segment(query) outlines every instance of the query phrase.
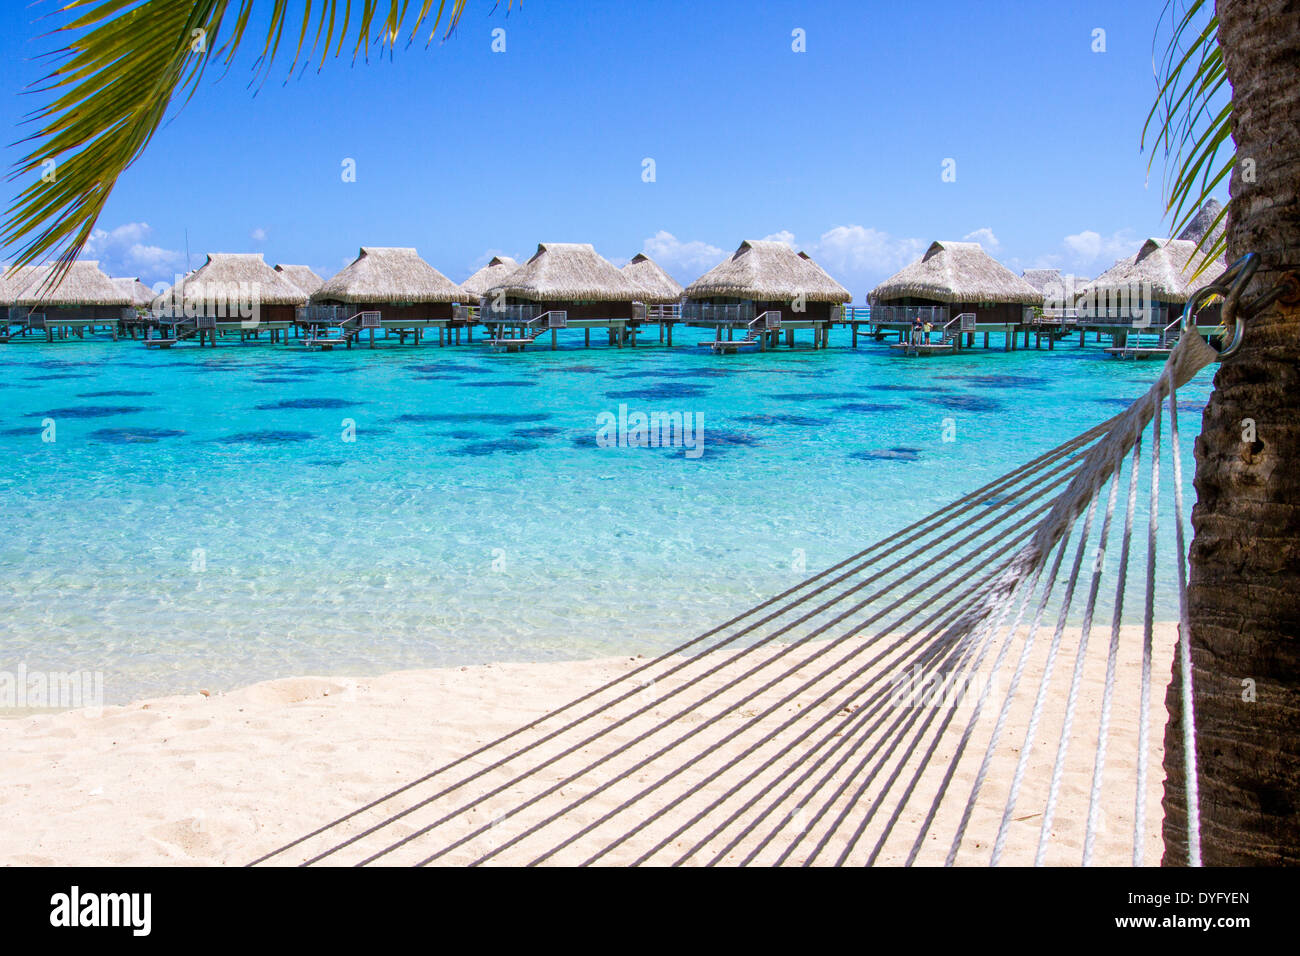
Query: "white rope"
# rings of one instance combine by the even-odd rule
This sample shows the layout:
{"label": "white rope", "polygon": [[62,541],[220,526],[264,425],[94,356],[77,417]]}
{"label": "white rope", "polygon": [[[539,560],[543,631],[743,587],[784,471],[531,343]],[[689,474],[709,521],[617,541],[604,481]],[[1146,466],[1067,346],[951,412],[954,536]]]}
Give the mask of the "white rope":
{"label": "white rope", "polygon": [[1066,758],[1086,662],[1086,655],[1104,564],[1108,541],[1118,490],[1118,473],[1111,478],[1110,491],[1094,560],[1094,569],[1084,615],[1059,743],[1050,783],[1049,793],[1042,820],[1035,864],[1041,867],[1044,863]]}
{"label": "white rope", "polygon": [[[907,860],[908,865],[912,864],[920,850],[925,836],[932,824],[967,745],[973,734],[993,685],[1019,628],[1030,599],[1038,584],[1041,574],[1041,568],[1024,589],[1024,594],[1014,621],[1001,644],[997,655],[957,747],[948,764],[947,770],[931,803],[931,807],[916,836]],[[956,849],[974,806],[973,800],[968,800],[959,825],[959,832],[944,864],[950,867],[953,863]],[[1003,624],[1001,618],[997,625],[1000,630]]]}
{"label": "white rope", "polygon": [[1154,617],[1154,609],[1159,499],[1161,412],[1158,405],[1153,420],[1151,495],[1149,512],[1147,573],[1140,689],[1139,728],[1134,826],[1133,866],[1141,866],[1143,862],[1145,833],[1146,791],[1148,768],[1149,727]]}
{"label": "white rope", "polygon": [[1065,592],[1032,711],[1005,806],[995,843],[990,865],[997,866],[1004,848],[1009,826],[1019,795],[1033,743],[1046,701],[1051,678],[1086,548],[1096,508],[1095,499],[1089,506],[1070,575],[1067,580]]}
{"label": "white rope", "polygon": [[1108,653],[1092,787],[1090,795],[1082,864],[1087,867],[1091,862],[1101,801],[1102,784],[1110,726],[1111,708],[1113,698],[1128,566],[1141,460],[1141,438],[1134,446],[1130,469],[1130,479],[1115,594],[1111,635]]}
{"label": "white rope", "polygon": [[985,782],[1014,699],[1052,594],[1061,565],[1067,552],[1070,533],[1068,529],[1057,550],[1052,569],[1046,581],[1036,614],[1025,641],[1001,708],[961,819],[948,853],[946,865],[953,865],[974,807]]}

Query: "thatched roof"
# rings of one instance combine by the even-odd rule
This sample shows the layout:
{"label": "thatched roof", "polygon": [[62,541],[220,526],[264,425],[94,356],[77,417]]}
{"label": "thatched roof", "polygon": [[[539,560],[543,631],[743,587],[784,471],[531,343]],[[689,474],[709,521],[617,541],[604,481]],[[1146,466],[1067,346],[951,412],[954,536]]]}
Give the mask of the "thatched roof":
{"label": "thatched roof", "polygon": [[677,302],[683,294],[683,287],[650,258],[642,253],[639,253],[620,271],[641,290],[637,300],[647,304],[665,304]]}
{"label": "thatched roof", "polygon": [[1022,277],[1027,283],[1043,294],[1045,302],[1061,304],[1072,303],[1077,294],[1090,281],[1085,277],[1070,274],[1064,275],[1057,269],[1030,269],[1023,272]]}
{"label": "thatched roof", "polygon": [[570,243],[540,243],[536,252],[527,262],[488,292],[502,290],[509,296],[545,302],[607,301],[620,302],[637,300],[642,292],[619,269],[598,254],[590,244]]}
{"label": "thatched roof", "polygon": [[313,301],[335,301],[347,303],[437,303],[458,302],[465,298],[462,289],[422,259],[414,248],[378,247],[361,247],[359,255],[352,263],[320,286],[312,295]]}
{"label": "thatched roof", "polygon": [[1042,305],[1044,295],[1024,279],[1016,275],[986,254],[977,242],[934,241],[923,256],[877,286],[870,295],[871,301],[878,302],[906,298],[919,298],[948,303],[977,302]]}
{"label": "thatched roof", "polygon": [[123,278],[113,277],[112,282],[119,290],[131,298],[131,304],[138,308],[150,306],[154,298],[154,292],[137,278]]}
{"label": "thatched roof", "polygon": [[185,279],[185,296],[203,298],[214,297],[230,299],[242,294],[245,288],[254,291],[258,306],[287,305],[304,305],[308,296],[285,277],[264,262],[262,254],[236,254],[214,253],[208,255],[206,263]]}
{"label": "thatched roof", "polygon": [[[1176,239],[1197,242],[1209,233],[1216,219],[1222,211],[1223,207],[1217,200],[1210,198],[1201,208]],[[1225,232],[1226,219],[1214,226],[1209,239],[1203,243],[1203,250],[1207,251]]]}
{"label": "thatched roof", "polygon": [[1196,242],[1191,240],[1148,238],[1135,255],[1120,260],[1096,279],[1079,290],[1081,296],[1102,295],[1124,292],[1132,294],[1146,287],[1154,301],[1183,304],[1198,290],[1216,278],[1226,266],[1222,259],[1212,263],[1194,281],[1190,278],[1204,259],[1203,253],[1196,253]]}
{"label": "thatched roof", "polygon": [[470,298],[477,298],[486,294],[488,290],[502,285],[510,274],[518,268],[518,262],[509,256],[494,256],[486,265],[474,273],[460,285]]}
{"label": "thatched roof", "polygon": [[807,301],[845,303],[852,300],[852,295],[807,257],[802,257],[784,243],[772,241],[744,240],[734,254],[685,288],[685,295],[691,299],[736,298],[758,301],[773,301],[793,299],[802,294]]}
{"label": "thatched roof", "polygon": [[52,265],[24,268],[12,281],[11,293],[19,289],[15,295],[15,305],[28,308],[48,306],[83,307],[125,307],[131,304],[131,296],[119,290],[108,276],[100,270],[97,261],[76,260],[55,287],[47,287],[53,269]]}
{"label": "thatched roof", "polygon": [[313,294],[324,284],[324,280],[309,267],[305,265],[295,265],[277,264],[274,268],[309,297]]}

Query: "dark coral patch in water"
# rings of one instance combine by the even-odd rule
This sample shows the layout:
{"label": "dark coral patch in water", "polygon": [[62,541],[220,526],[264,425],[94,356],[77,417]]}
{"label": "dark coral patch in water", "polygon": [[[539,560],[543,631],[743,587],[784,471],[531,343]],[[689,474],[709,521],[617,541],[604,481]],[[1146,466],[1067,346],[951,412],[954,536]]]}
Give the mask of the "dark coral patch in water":
{"label": "dark coral patch in water", "polygon": [[712,367],[701,367],[699,368],[668,370],[639,370],[610,375],[616,379],[632,379],[655,378],[669,379],[688,378],[720,378],[734,373],[731,369]]}
{"label": "dark coral patch in water", "polygon": [[827,425],[831,423],[831,419],[817,418],[792,414],[754,414],[756,415],[738,416],[737,420],[760,425],[789,425],[799,427],[818,427]]}
{"label": "dark coral patch in water", "polygon": [[147,397],[156,393],[149,391],[121,390],[106,390],[86,393],[80,393],[75,397],[82,398],[132,397]]}
{"label": "dark coral patch in water", "polygon": [[473,370],[473,366],[467,366],[454,363],[439,363],[435,364],[424,364],[404,366],[408,370],[423,374],[458,375]]}
{"label": "dark coral patch in water", "polygon": [[216,439],[219,444],[245,444],[270,445],[296,443],[316,439],[315,435],[307,432],[274,430],[265,430],[261,431],[244,432]]}
{"label": "dark coral patch in water", "polygon": [[889,412],[900,410],[905,406],[894,404],[862,402],[853,402],[836,406],[835,411],[840,412],[859,412],[866,413]]}
{"label": "dark coral patch in water", "polygon": [[144,407],[126,406],[79,406],[54,409],[44,412],[37,412],[29,413],[24,417],[35,418],[42,418],[46,417],[55,418],[86,419],[131,414],[152,410]]}
{"label": "dark coral patch in water", "polygon": [[783,401],[833,401],[860,398],[862,392],[832,391],[825,392],[801,392],[779,393],[771,395],[771,398]]}
{"label": "dark coral patch in water", "polygon": [[880,460],[897,461],[914,461],[919,459],[919,449],[903,447],[896,447],[885,449],[873,449],[849,453],[848,457],[859,460],[876,461]]}
{"label": "dark coral patch in water", "polygon": [[508,424],[546,421],[554,416],[549,413],[502,413],[484,412],[482,413],[406,413],[395,417],[391,421],[407,423],[494,423]]}
{"label": "dark coral patch in water", "polygon": [[308,460],[307,464],[316,466],[327,467],[340,467],[347,463],[343,460],[331,459]]}
{"label": "dark coral patch in water", "polygon": [[881,384],[873,384],[866,387],[872,390],[883,391],[910,392],[923,392],[946,391],[943,387],[931,385],[927,385]]}
{"label": "dark coral patch in water", "polygon": [[482,432],[470,430],[452,430],[454,431],[442,432],[438,434],[458,440],[474,440],[483,437]]}
{"label": "dark coral patch in water", "polygon": [[718,430],[710,428],[705,428],[702,445],[707,449],[715,446],[726,447],[756,447],[763,443],[754,436],[747,433],[727,430]]}
{"label": "dark coral patch in water", "polygon": [[302,399],[288,399],[275,402],[263,403],[254,407],[258,410],[291,410],[314,409],[338,409],[358,406],[365,403],[331,398],[304,398]]}
{"label": "dark coral patch in water", "polygon": [[971,374],[967,375],[942,375],[937,377],[942,379],[962,381],[981,386],[996,388],[1040,387],[1047,384],[1046,380],[1040,377],[1006,374]]}
{"label": "dark coral patch in water", "polygon": [[553,426],[537,426],[535,427],[521,428],[512,430],[511,434],[515,436],[526,438],[548,438],[556,436],[563,433],[563,429]]}
{"label": "dark coral patch in water", "polygon": [[499,453],[518,453],[525,452],[542,447],[539,443],[518,439],[498,439],[494,440],[472,443],[455,450],[451,453],[466,456],[484,456]]}
{"label": "dark coral patch in water", "polygon": [[69,372],[40,376],[31,376],[25,377],[24,381],[51,381],[77,379],[95,377],[95,373],[73,373]]}
{"label": "dark coral patch in water", "polygon": [[1003,406],[995,400],[974,396],[952,394],[924,395],[924,401],[949,409],[982,412],[990,412],[1000,410]]}
{"label": "dark coral patch in water", "polygon": [[655,386],[605,393],[605,397],[612,399],[668,400],[672,399],[696,397],[707,394],[707,386],[668,382]]}
{"label": "dark coral patch in water", "polygon": [[536,382],[527,380],[499,380],[496,381],[461,382],[461,387],[484,388],[517,387],[530,387],[536,385]]}
{"label": "dark coral patch in water", "polygon": [[91,433],[89,437],[106,443],[113,444],[155,443],[162,439],[178,437],[187,434],[182,430],[146,428],[110,428],[97,430]]}
{"label": "dark coral patch in water", "polygon": [[42,429],[37,426],[22,427],[0,430],[0,436],[38,436],[42,433]]}

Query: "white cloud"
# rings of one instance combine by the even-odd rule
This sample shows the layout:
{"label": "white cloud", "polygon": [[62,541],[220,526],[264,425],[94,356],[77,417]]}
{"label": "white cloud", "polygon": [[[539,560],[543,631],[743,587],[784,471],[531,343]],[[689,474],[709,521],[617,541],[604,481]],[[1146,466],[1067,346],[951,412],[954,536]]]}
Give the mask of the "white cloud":
{"label": "white cloud", "polygon": [[[915,259],[925,250],[927,244],[920,239],[894,237],[883,231],[858,225],[834,226],[812,242],[800,243],[792,231],[782,230],[764,237],[766,241],[780,242],[793,249],[805,251],[836,279],[860,297],[881,280]],[[661,231],[644,242],[643,251],[684,284],[690,283],[724,259],[728,254],[725,250],[702,241],[682,241],[665,231]]]}
{"label": "white cloud", "polygon": [[253,241],[260,242],[264,242],[267,238],[267,233],[265,229],[261,227],[257,227],[250,232],[250,237]]}
{"label": "white cloud", "polygon": [[977,242],[984,248],[986,252],[991,252],[996,250],[1000,247],[1000,242],[996,237],[993,231],[990,227],[983,227],[966,234],[963,238],[964,241],[972,241]]}
{"label": "white cloud", "polygon": [[642,249],[643,253],[653,259],[663,268],[685,285],[715,266],[728,255],[723,249],[699,240],[684,242],[679,240],[669,232],[661,230],[652,237],[645,240]]}
{"label": "white cloud", "polygon": [[1133,254],[1139,246],[1139,241],[1130,229],[1121,229],[1106,237],[1092,230],[1084,230],[1079,233],[1066,236],[1063,241],[1069,259],[1075,267],[1098,264],[1108,266],[1116,260]]}
{"label": "white cloud", "polygon": [[171,281],[177,272],[185,272],[185,257],[182,252],[146,243],[152,232],[151,226],[143,222],[131,222],[110,230],[94,229],[82,256],[87,259],[98,260],[103,271],[114,276],[139,276],[147,285],[162,280]]}
{"label": "white cloud", "polygon": [[834,276],[841,274],[855,278],[883,278],[919,257],[926,247],[926,243],[921,239],[893,237],[882,231],[858,225],[835,226],[805,249],[820,265]]}

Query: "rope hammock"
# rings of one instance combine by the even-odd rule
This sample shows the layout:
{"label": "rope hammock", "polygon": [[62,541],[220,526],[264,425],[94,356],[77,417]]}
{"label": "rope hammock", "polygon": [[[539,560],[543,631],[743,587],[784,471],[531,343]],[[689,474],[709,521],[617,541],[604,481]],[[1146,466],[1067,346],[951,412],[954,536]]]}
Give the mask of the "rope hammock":
{"label": "rope hammock", "polygon": [[[1124,412],[730,620],[518,729],[263,856],[254,864],[802,864],[1092,863],[1100,844],[1141,866],[1159,839],[1148,831],[1151,702],[1158,659],[1179,676],[1189,863],[1199,865],[1200,851],[1177,390],[1207,365],[1239,346],[1243,328],[1235,299],[1255,269],[1249,256],[1187,304],[1184,332],[1152,388]],[[1157,598],[1169,569],[1156,561],[1163,458],[1171,468],[1179,626],[1176,650],[1157,638]],[[1231,344],[1219,352],[1196,332],[1195,311],[1212,293],[1225,297],[1224,323],[1237,322]],[[1147,523],[1141,627],[1123,625],[1131,560],[1141,545],[1140,498]],[[1089,661],[1103,654],[1105,679],[1090,681]],[[1136,734],[1111,734],[1118,719],[1136,725]],[[1109,640],[1097,616],[1104,608],[1110,594]]]}

